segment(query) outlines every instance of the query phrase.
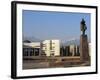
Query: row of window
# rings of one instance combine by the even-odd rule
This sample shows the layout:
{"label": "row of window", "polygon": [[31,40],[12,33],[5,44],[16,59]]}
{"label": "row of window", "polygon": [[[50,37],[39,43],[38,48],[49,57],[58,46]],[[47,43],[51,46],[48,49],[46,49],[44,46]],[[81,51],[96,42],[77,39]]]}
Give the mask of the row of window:
{"label": "row of window", "polygon": [[23,56],[39,56],[40,53],[40,49],[38,48],[23,48]]}
{"label": "row of window", "polygon": [[61,48],[60,53],[61,56],[74,56],[72,55],[76,56],[79,56],[80,55],[79,48],[80,47],[72,49],[71,49],[68,47],[64,48]]}

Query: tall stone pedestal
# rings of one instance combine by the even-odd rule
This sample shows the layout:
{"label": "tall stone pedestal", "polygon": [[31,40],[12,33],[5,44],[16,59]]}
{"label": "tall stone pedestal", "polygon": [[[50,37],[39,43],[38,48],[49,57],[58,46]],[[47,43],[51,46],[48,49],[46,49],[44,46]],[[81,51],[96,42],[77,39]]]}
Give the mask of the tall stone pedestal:
{"label": "tall stone pedestal", "polygon": [[82,62],[90,60],[89,59],[89,53],[88,40],[87,35],[81,35],[80,38],[80,58]]}

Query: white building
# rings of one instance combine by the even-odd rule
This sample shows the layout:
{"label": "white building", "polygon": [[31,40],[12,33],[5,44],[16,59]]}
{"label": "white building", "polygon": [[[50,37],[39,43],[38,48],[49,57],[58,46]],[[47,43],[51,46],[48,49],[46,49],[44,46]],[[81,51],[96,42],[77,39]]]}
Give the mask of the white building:
{"label": "white building", "polygon": [[89,56],[91,56],[91,43],[89,43]]}
{"label": "white building", "polygon": [[42,43],[42,47],[43,53],[47,54],[45,55],[48,56],[60,56],[60,41],[58,40],[44,40]]}
{"label": "white building", "polygon": [[41,55],[41,49],[40,42],[35,42],[25,43],[24,41],[23,46],[23,56],[37,56]]}
{"label": "white building", "polygon": [[40,42],[32,42],[30,43],[23,43],[23,45],[28,46],[34,48],[40,48]]}
{"label": "white building", "polygon": [[70,45],[70,52],[72,56],[78,56],[79,54],[79,46],[72,44],[74,45]]}
{"label": "white building", "polygon": [[73,57],[75,54],[75,45],[70,45],[70,52]]}

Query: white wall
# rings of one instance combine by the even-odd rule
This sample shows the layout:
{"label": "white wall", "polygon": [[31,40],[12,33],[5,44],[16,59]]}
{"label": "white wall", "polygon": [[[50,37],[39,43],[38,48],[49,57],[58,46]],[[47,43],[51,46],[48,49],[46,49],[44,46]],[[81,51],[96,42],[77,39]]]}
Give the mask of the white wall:
{"label": "white wall", "polygon": [[[43,50],[45,51],[46,55],[46,56],[50,56],[51,54],[51,53],[50,47],[53,47],[51,48],[56,47],[51,51],[54,51],[54,55],[57,56],[61,55],[60,54],[60,44],[59,40],[44,40],[43,43],[44,45]],[[50,45],[50,41],[52,41],[52,44],[51,42],[52,46]],[[53,45],[53,43],[54,43],[54,44]],[[46,49],[45,50],[45,48],[46,48]]]}
{"label": "white wall", "polygon": [[35,47],[36,49],[36,47],[39,48],[40,48],[40,42],[32,42],[30,43],[23,43],[23,45],[30,46],[31,47]]}
{"label": "white wall", "polygon": [[[0,80],[11,80],[10,75],[11,71],[10,67],[11,69],[11,47],[10,49],[11,45],[11,40],[10,42],[11,38],[11,21],[10,6],[11,0],[0,0]],[[100,73],[98,74],[85,75],[75,76],[65,76],[61,77],[41,78],[35,78],[34,80],[100,80]],[[99,10],[100,8],[100,0],[30,0],[33,1],[38,1],[45,2],[58,3],[71,4],[75,4],[90,5],[99,5]],[[100,35],[100,23],[98,26],[99,33]],[[100,41],[100,36],[99,35],[98,41],[99,41]],[[98,56],[99,58],[100,57],[100,56],[100,54],[98,54]],[[32,80],[34,79],[26,79],[28,80]],[[99,17],[99,23],[100,21],[100,16]],[[100,49],[99,48],[99,52],[98,53],[100,53]],[[99,62],[100,60],[100,58],[98,59]],[[100,44],[100,43],[100,42],[99,42],[97,43]],[[99,65],[100,68],[100,61]],[[100,45],[98,47],[100,48]],[[25,1],[27,0],[23,0]],[[99,13],[100,14],[100,10]],[[100,72],[100,69],[99,70]]]}
{"label": "white wall", "polygon": [[53,46],[51,47],[54,47],[54,51],[53,49],[54,53],[55,56],[60,56],[60,40],[52,40],[52,43],[55,43],[51,45]]}
{"label": "white wall", "polygon": [[46,56],[50,56],[50,40],[44,40],[43,43],[44,46],[43,47],[44,53],[45,51]]}

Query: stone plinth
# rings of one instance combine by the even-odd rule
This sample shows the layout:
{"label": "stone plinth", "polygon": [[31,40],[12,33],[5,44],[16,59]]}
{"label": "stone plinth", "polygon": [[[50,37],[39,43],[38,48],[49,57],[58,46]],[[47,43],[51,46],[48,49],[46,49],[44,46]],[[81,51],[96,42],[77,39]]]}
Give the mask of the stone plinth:
{"label": "stone plinth", "polygon": [[89,59],[89,53],[88,40],[87,35],[81,35],[80,38],[80,60],[84,62],[84,61],[88,61]]}

